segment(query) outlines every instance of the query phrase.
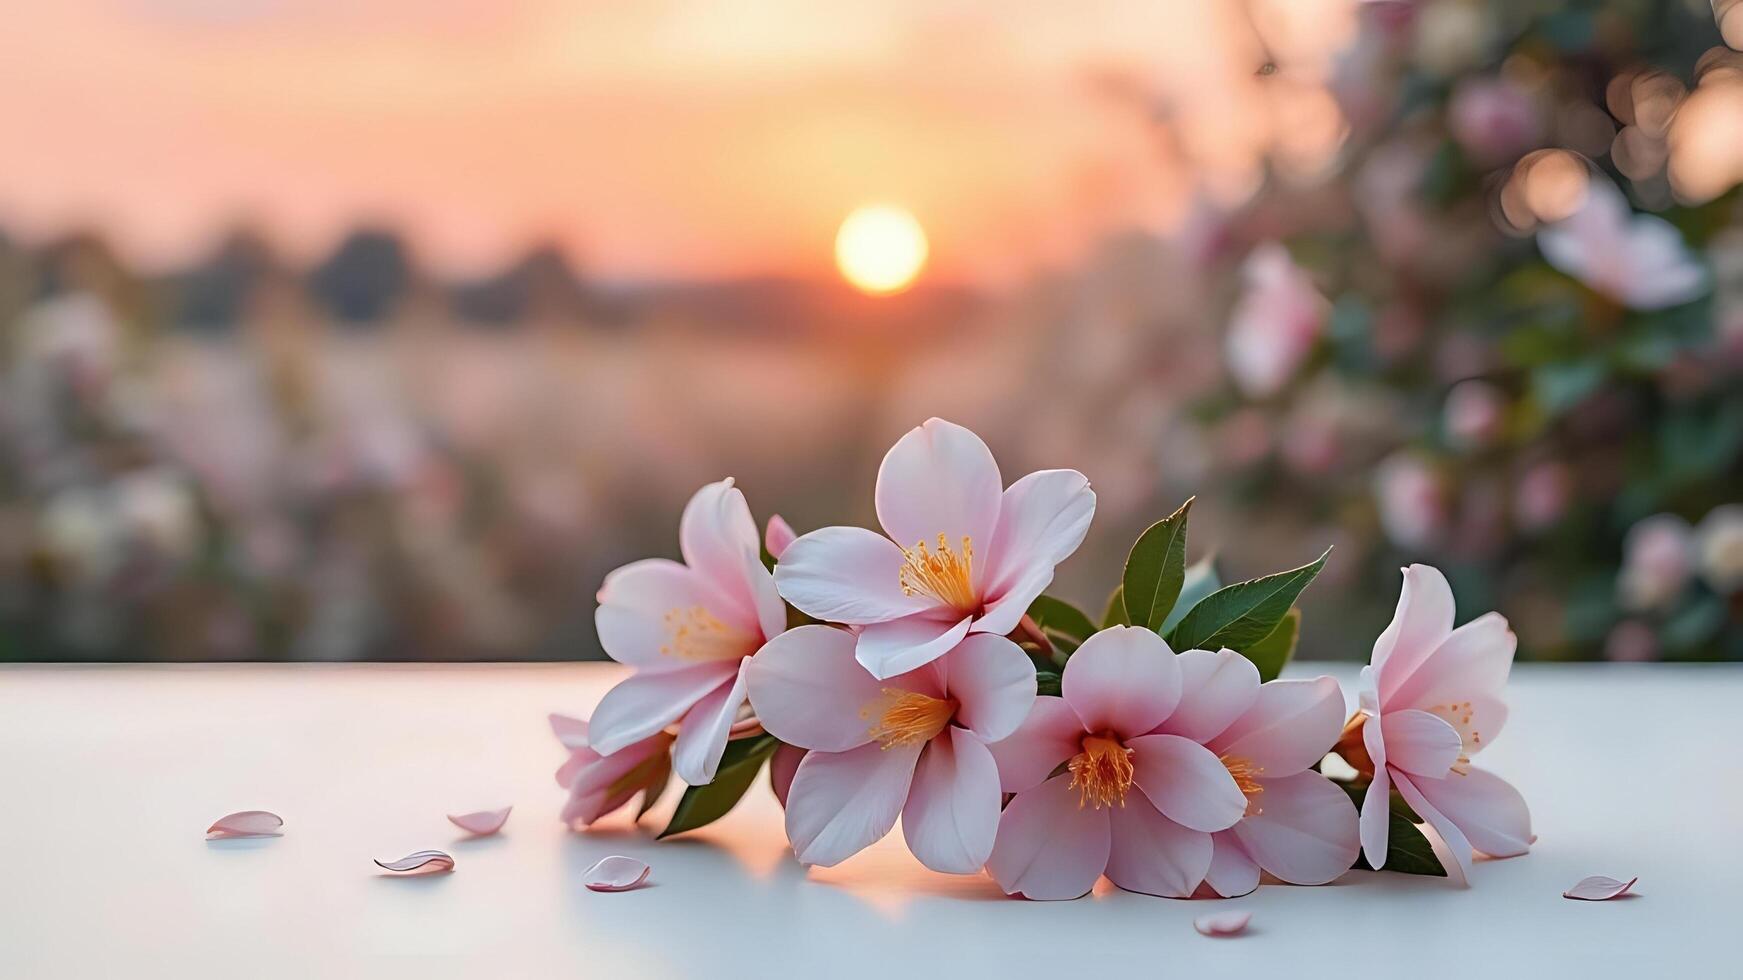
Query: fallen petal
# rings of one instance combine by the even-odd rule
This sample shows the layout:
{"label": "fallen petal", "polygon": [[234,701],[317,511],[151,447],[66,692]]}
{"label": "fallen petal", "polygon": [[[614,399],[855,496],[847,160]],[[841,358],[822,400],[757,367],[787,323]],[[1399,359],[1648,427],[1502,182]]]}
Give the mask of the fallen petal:
{"label": "fallen petal", "polygon": [[477,836],[485,836],[495,834],[504,825],[512,810],[511,806],[496,810],[475,812],[459,815],[447,815],[450,822],[471,834]]}
{"label": "fallen petal", "polygon": [[207,839],[219,839],[282,836],[283,819],[276,814],[259,810],[249,810],[229,814],[222,817],[208,828]]}
{"label": "fallen petal", "polygon": [[1619,897],[1627,893],[1638,880],[1637,876],[1625,882],[1604,875],[1586,877],[1564,893],[1564,898],[1591,901],[1603,901]]}
{"label": "fallen petal", "polygon": [[572,750],[588,747],[588,721],[555,713],[547,716],[553,732],[563,746]]}
{"label": "fallen petal", "polygon": [[403,858],[390,862],[374,861],[378,866],[386,870],[399,873],[429,874],[450,872],[456,865],[452,857],[440,850],[424,850],[410,854]]}
{"label": "fallen petal", "polygon": [[1230,937],[1238,935],[1245,931],[1251,918],[1251,913],[1243,911],[1231,911],[1206,914],[1196,917],[1193,921],[1194,929],[1203,935],[1214,937]]}
{"label": "fallen petal", "polygon": [[647,863],[627,856],[613,855],[601,859],[584,874],[584,885],[591,890],[606,892],[624,891],[636,887],[646,880],[652,870]]}

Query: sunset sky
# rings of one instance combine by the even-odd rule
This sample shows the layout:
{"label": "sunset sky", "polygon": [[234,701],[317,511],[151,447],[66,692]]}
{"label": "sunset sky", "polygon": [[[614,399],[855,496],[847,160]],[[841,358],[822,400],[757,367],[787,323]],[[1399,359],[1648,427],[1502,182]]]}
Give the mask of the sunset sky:
{"label": "sunset sky", "polygon": [[[1205,120],[1208,143],[1237,149],[1257,139],[1238,122],[1260,54],[1246,16],[1231,2],[956,3],[928,0],[870,4],[801,0],[521,3],[457,0],[75,0],[19,6],[0,42],[0,226],[29,238],[96,226],[146,266],[168,266],[200,253],[229,225],[255,223],[296,259],[321,253],[346,227],[370,218],[404,227],[429,265],[453,272],[490,268],[536,238],[559,239],[595,274],[612,278],[718,277],[750,273],[818,274],[829,268],[836,226],[853,207],[873,200],[903,204],[927,227],[937,276],[993,281],[1072,256],[1095,234],[1122,226],[1164,227],[1184,213],[1194,182],[1129,105],[1108,95],[1108,76],[1135,78],[1144,90],[1188,100],[1176,110]],[[1262,24],[1284,5],[1255,3]],[[1307,5],[1342,11],[1342,0]]]}

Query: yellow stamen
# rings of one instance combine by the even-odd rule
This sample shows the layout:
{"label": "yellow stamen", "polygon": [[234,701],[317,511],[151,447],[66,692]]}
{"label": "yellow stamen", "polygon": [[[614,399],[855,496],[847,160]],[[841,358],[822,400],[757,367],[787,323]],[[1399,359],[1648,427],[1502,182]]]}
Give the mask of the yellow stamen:
{"label": "yellow stamen", "polygon": [[1250,760],[1240,757],[1233,757],[1225,755],[1219,758],[1241,791],[1247,798],[1246,816],[1258,815],[1263,812],[1258,803],[1258,798],[1264,791],[1264,787],[1259,778],[1264,772],[1263,767],[1253,765]]}
{"label": "yellow stamen", "polygon": [[1481,747],[1482,737],[1479,731],[1471,727],[1473,719],[1473,710],[1471,701],[1465,701],[1433,706],[1426,710],[1444,719],[1459,733],[1461,740],[1461,752],[1451,767],[1451,772],[1458,775],[1467,775],[1471,764],[1470,755]]}
{"label": "yellow stamen", "polygon": [[742,658],[755,650],[755,638],[745,631],[724,623],[701,605],[671,609],[664,618],[669,641],[659,649],[661,654],[696,661],[707,661]]}
{"label": "yellow stamen", "polygon": [[953,699],[939,699],[917,692],[896,688],[883,688],[879,698],[869,703],[861,712],[861,716],[871,721],[868,734],[885,749],[927,741],[941,733],[954,715],[959,704]]}
{"label": "yellow stamen", "polygon": [[1089,735],[1082,740],[1080,753],[1071,759],[1067,767],[1072,777],[1069,787],[1080,791],[1080,808],[1090,804],[1096,809],[1118,805],[1123,807],[1134,778],[1133,752],[1111,735]]}
{"label": "yellow stamen", "polygon": [[939,533],[935,549],[930,549],[925,541],[917,542],[913,548],[903,550],[904,562],[899,573],[899,584],[904,595],[925,594],[960,612],[971,612],[979,605],[972,588],[972,568],[973,558],[972,541],[969,536],[962,536],[960,554],[949,546],[945,533]]}

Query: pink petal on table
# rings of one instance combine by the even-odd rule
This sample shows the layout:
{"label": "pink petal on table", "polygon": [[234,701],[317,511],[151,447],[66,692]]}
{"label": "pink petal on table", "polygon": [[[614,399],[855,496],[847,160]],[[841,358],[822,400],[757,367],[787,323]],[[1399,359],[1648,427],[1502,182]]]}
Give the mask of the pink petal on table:
{"label": "pink petal on table", "polygon": [[495,834],[504,825],[512,810],[512,806],[496,810],[475,812],[459,815],[448,815],[447,820],[471,834],[477,836],[485,836]]}
{"label": "pink petal on table", "polygon": [[1616,898],[1626,894],[1638,880],[1637,876],[1625,882],[1605,876],[1598,875],[1585,878],[1563,893],[1564,898],[1591,901],[1602,901]]}
{"label": "pink petal on table", "polygon": [[651,872],[650,866],[645,862],[627,856],[613,855],[601,859],[584,874],[584,885],[591,890],[605,892],[623,891],[634,888],[644,882]]}
{"label": "pink petal on table", "polygon": [[283,819],[276,814],[259,810],[248,810],[225,815],[208,828],[207,839],[219,839],[282,836]]}
{"label": "pink petal on table", "polygon": [[1193,920],[1194,929],[1203,935],[1214,937],[1230,937],[1238,935],[1245,931],[1251,918],[1251,913],[1243,911],[1229,911],[1200,915]]}
{"label": "pink petal on table", "polygon": [[423,874],[444,873],[453,870],[455,863],[451,856],[439,850],[422,850],[395,861],[387,862],[374,860],[378,866],[391,872],[414,874]]}

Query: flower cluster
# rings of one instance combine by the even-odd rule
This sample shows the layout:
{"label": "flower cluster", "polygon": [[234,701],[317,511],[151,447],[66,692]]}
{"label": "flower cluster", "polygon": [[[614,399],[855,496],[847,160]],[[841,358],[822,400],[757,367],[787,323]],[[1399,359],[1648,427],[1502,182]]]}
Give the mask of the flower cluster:
{"label": "flower cluster", "polygon": [[[674,773],[688,786],[664,834],[688,831],[730,810],[767,759],[795,856],[805,865],[835,865],[888,835],[899,819],[910,852],[936,872],[989,873],[1006,893],[1036,899],[1076,899],[1105,876],[1121,889],[1169,897],[1246,895],[1262,880],[1322,885],[1358,865],[1444,875],[1416,823],[1425,821],[1465,873],[1473,850],[1499,857],[1525,853],[1531,840],[1527,807],[1510,785],[1470,763],[1498,734],[1507,714],[1500,695],[1516,646],[1505,620],[1492,612],[1454,630],[1452,591],[1437,570],[1408,567],[1396,617],[1377,641],[1353,716],[1334,678],[1277,679],[1300,629],[1294,602],[1326,560],[1221,588],[1206,565],[1185,565],[1188,504],[1141,535],[1101,621],[1046,593],[1056,566],[1079,548],[1093,517],[1096,497],[1081,472],[1049,469],[1004,485],[991,451],[969,429],[935,418],[905,434],[883,459],[874,496],[882,533],[834,526],[796,537],[777,516],[760,539],[744,495],[729,480],[703,487],[685,509],[678,532],[683,563],[653,558],[613,571],[600,591],[596,625],[606,651],[635,672],[607,693],[588,722],[553,715],[554,730],[571,755],[557,779],[571,794],[564,821],[585,826],[641,796],[644,814]],[[1356,778],[1336,782],[1319,770],[1334,751]]]}

